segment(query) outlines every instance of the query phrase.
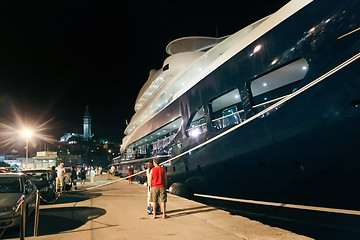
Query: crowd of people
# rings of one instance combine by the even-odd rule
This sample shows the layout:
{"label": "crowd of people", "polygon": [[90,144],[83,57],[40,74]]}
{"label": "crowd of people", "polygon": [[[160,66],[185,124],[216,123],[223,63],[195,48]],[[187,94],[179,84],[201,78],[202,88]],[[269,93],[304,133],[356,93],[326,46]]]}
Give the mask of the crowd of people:
{"label": "crowd of people", "polygon": [[52,166],[51,169],[49,179],[50,181],[55,183],[56,188],[56,192],[62,192],[65,187],[66,184],[69,185],[75,189],[73,190],[77,190],[77,179],[80,179],[80,184],[85,186],[85,182],[88,174],[90,176],[92,183],[94,180],[94,176],[103,173],[103,170],[101,166],[99,167],[91,167],[93,166],[87,167],[88,166],[82,167],[77,167],[73,166],[71,167],[71,171],[69,176],[66,175],[66,172],[64,167],[64,163],[60,163],[58,167]]}
{"label": "crowd of people", "polygon": [[[148,162],[148,167],[146,171],[147,179],[148,194],[147,205],[147,212],[152,215],[152,218],[155,219],[157,214],[162,214],[164,219],[167,218],[166,211],[167,194],[166,190],[167,186],[167,176],[166,172],[163,167],[159,166],[159,159],[155,158],[155,159]],[[81,185],[85,184],[86,177],[88,174],[92,178],[92,182],[95,174],[102,174],[102,167],[81,167],[81,168],[72,166],[69,178],[71,186],[77,191],[77,180],[79,177]],[[65,171],[64,164],[60,162],[60,165],[56,168],[53,166],[50,173],[50,180],[56,181],[56,191],[61,192],[64,188],[65,180],[66,176]],[[134,170],[133,165],[128,168],[129,174],[128,178],[129,180],[129,184],[132,184],[133,180]],[[109,169],[109,173],[113,175],[115,171],[114,165]],[[161,206],[161,211],[159,207],[159,206]]]}

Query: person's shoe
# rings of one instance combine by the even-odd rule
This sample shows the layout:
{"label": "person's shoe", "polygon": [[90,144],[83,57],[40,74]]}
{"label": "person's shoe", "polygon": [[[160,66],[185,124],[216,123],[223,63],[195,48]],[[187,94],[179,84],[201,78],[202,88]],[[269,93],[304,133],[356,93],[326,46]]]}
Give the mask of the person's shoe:
{"label": "person's shoe", "polygon": [[148,206],[147,208],[147,212],[149,215],[153,214],[153,211],[151,206]]}

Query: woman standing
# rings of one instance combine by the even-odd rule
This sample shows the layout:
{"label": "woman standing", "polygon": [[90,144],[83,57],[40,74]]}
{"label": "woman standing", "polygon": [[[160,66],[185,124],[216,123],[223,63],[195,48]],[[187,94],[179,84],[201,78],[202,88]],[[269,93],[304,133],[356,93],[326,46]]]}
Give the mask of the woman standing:
{"label": "woman standing", "polygon": [[152,202],[150,202],[150,192],[151,188],[150,183],[150,176],[152,168],[154,167],[153,162],[151,159],[148,164],[148,169],[146,170],[147,180],[147,191],[148,189],[147,198],[147,210],[148,214],[152,214]]}

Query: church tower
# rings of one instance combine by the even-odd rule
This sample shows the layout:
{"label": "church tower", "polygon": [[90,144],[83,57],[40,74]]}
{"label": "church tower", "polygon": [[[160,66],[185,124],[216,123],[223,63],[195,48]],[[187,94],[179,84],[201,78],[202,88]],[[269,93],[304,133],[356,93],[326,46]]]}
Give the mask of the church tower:
{"label": "church tower", "polygon": [[83,123],[83,133],[84,141],[86,141],[90,140],[91,136],[91,117],[89,113],[89,108],[90,107],[86,106],[84,118]]}

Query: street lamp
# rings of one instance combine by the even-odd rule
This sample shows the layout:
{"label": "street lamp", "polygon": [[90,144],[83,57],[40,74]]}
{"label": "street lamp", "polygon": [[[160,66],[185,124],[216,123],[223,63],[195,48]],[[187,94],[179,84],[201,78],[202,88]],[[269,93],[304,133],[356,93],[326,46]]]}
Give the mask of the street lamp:
{"label": "street lamp", "polygon": [[26,166],[28,169],[28,141],[29,139],[32,135],[32,131],[26,129],[23,131],[23,135],[26,139]]}

